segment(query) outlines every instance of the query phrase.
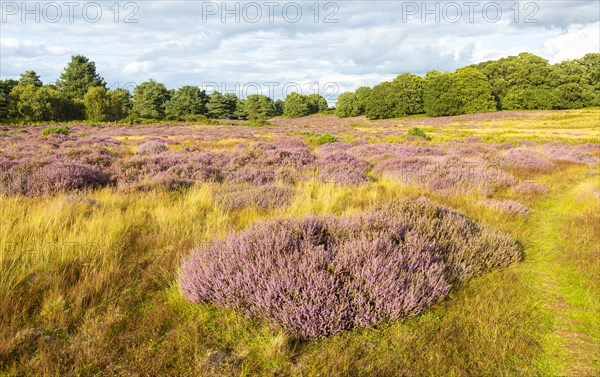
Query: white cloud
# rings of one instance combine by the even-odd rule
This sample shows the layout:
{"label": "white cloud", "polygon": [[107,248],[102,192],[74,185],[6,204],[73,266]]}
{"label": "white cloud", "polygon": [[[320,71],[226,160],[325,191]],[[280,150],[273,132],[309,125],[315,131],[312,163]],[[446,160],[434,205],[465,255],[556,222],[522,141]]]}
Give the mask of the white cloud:
{"label": "white cloud", "polygon": [[547,40],[543,47],[540,51],[543,55],[547,56],[552,63],[559,62],[568,59],[578,58],[590,52],[600,52],[600,22],[596,22],[583,25],[571,25],[566,32]]}
{"label": "white cloud", "polygon": [[135,61],[126,65],[122,72],[125,74],[146,73],[149,72],[152,66],[152,62],[148,61]]}

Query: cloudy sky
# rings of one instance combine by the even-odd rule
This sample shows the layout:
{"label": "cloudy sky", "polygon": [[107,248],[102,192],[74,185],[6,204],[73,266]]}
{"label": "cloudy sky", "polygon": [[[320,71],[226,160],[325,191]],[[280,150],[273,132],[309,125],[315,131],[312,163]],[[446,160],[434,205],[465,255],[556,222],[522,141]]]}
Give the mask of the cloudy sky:
{"label": "cloudy sky", "polygon": [[55,1],[26,2],[0,0],[0,78],[16,77],[27,69],[36,70],[44,82],[55,82],[72,54],[82,54],[96,62],[98,71],[110,86],[131,87],[150,78],[162,81],[169,89],[188,84],[234,92],[242,97],[259,91],[276,99],[300,85],[304,94],[317,91],[331,100],[340,92],[390,79],[402,72],[422,74],[432,69],[452,70],[465,65],[528,51],[542,56],[553,62],[580,57],[589,52],[600,52],[600,4],[597,0],[491,1],[365,1],[279,1],[205,2],[192,0],[63,2]]}

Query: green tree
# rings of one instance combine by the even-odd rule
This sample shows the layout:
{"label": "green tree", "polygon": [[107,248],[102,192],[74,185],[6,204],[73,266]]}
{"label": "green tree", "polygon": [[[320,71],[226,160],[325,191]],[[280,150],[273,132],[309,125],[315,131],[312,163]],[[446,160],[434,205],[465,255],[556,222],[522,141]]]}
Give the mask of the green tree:
{"label": "green tree", "polygon": [[276,99],[274,103],[274,115],[276,116],[280,116],[284,114],[285,101],[280,99]]}
{"label": "green tree", "polygon": [[230,116],[229,114],[228,118],[234,119],[245,119],[245,115],[243,103],[241,102],[235,94],[231,93],[226,93],[224,96]]}
{"label": "green tree", "polygon": [[166,103],[169,99],[169,92],[163,84],[152,79],[142,83],[134,89],[134,96],[133,111],[141,117],[151,119],[163,119],[165,116],[165,107]]}
{"label": "green tree", "polygon": [[95,122],[99,122],[108,120],[110,116],[110,98],[107,91],[104,87],[98,86],[100,87],[90,87],[84,97],[84,105],[87,119]]}
{"label": "green tree", "polygon": [[247,100],[243,100],[236,97],[235,105],[235,109],[233,113],[233,118],[235,119],[244,120],[249,119],[248,116],[249,116],[246,110],[246,104]]}
{"label": "green tree", "polygon": [[52,87],[47,85],[39,87],[33,84],[28,84],[24,85],[18,85],[14,87],[10,94],[11,100],[11,115],[24,121],[29,122],[63,120],[61,109],[64,104],[60,94]]}
{"label": "green tree", "polygon": [[207,107],[208,97],[203,89],[193,86],[184,86],[173,92],[173,93],[170,99],[166,104],[166,116],[178,119],[184,119],[187,117],[193,117],[199,115],[205,115],[207,112]]}
{"label": "green tree", "polygon": [[430,73],[426,77],[426,82],[424,96],[424,105],[425,113],[429,116],[435,116],[454,115],[461,114],[462,110],[462,103],[459,88],[454,79],[454,75],[448,72],[442,73],[435,71]]}
{"label": "green tree", "polygon": [[129,91],[121,88],[118,88],[113,90],[109,90],[108,93],[110,105],[109,112],[109,119],[107,120],[114,121],[124,119],[128,116],[132,108],[131,95]]}
{"label": "green tree", "polygon": [[[492,93],[497,103],[497,109],[525,109],[531,106],[537,106],[541,109],[551,108],[556,105],[555,98],[552,94],[552,89],[558,86],[556,72],[547,60],[530,53],[522,53],[517,56],[511,56],[494,61],[486,62],[473,66],[484,73],[491,85]],[[532,94],[536,96],[532,101],[524,94]]]}
{"label": "green tree", "polygon": [[509,110],[519,109],[532,110],[537,110],[541,109],[546,110],[558,107],[558,99],[554,91],[550,89],[542,87],[528,87],[520,89],[514,88],[508,92],[503,101],[503,108]]}
{"label": "green tree", "polygon": [[5,119],[9,117],[10,97],[10,93],[14,87],[18,85],[19,81],[12,79],[8,79],[6,80],[0,80],[0,119]]}
{"label": "green tree", "polygon": [[275,115],[275,108],[274,103],[272,99],[264,95],[253,94],[248,96],[245,101],[244,106],[245,111],[249,120],[265,120]]}
{"label": "green tree", "polygon": [[237,103],[237,97],[229,93],[224,95],[217,91],[214,91],[210,96],[207,106],[209,117],[217,119],[229,119],[233,118]]}
{"label": "green tree", "polygon": [[404,73],[396,77],[391,83],[389,95],[391,96],[390,101],[394,106],[393,116],[397,117],[423,113],[424,111],[423,99],[425,83],[424,79],[416,75],[408,73]]}
{"label": "green tree", "polygon": [[388,82],[382,82],[372,88],[365,103],[365,114],[368,119],[385,119],[395,117],[395,108],[397,103],[393,95],[393,90],[392,83]]}
{"label": "green tree", "polygon": [[460,113],[465,114],[489,112],[496,110],[496,103],[492,94],[491,84],[483,73],[476,69],[467,67],[457,70],[454,75],[454,80],[460,93],[461,109]]}
{"label": "green tree", "polygon": [[314,93],[307,96],[306,95],[306,100],[307,100],[310,113],[311,114],[322,112],[326,111],[328,108],[327,100],[322,96],[316,93]]}
{"label": "green tree", "polygon": [[352,117],[356,116],[361,115],[360,103],[356,93],[352,92],[345,92],[338,96],[336,105],[335,110],[335,115],[339,117]]}
{"label": "green tree", "polygon": [[558,86],[554,91],[556,98],[556,104],[559,109],[576,109],[585,107],[587,105],[592,103],[594,99],[594,94],[592,90],[577,83],[572,82]]}
{"label": "green tree", "polygon": [[39,76],[35,71],[31,70],[27,70],[27,71],[20,75],[19,84],[24,86],[29,85],[33,85],[37,87],[42,87],[43,84]]}
{"label": "green tree", "polygon": [[56,83],[58,89],[68,98],[78,100],[82,100],[90,87],[105,87],[106,84],[103,78],[97,74],[95,63],[84,56],[80,55],[73,55],[70,61],[65,68],[63,73],[61,73],[60,78]]}
{"label": "green tree", "polygon": [[366,103],[371,93],[372,89],[372,88],[364,86],[365,87],[359,87],[355,92],[358,102],[359,109],[360,111],[360,115],[364,115],[365,111]]}
{"label": "green tree", "polygon": [[584,67],[583,80],[589,87],[592,93],[590,100],[585,106],[600,106],[600,53],[588,53],[577,62]]}
{"label": "green tree", "polygon": [[310,109],[308,101],[306,97],[296,92],[293,92],[286,96],[284,110],[284,116],[290,118],[294,118],[306,116],[310,114]]}

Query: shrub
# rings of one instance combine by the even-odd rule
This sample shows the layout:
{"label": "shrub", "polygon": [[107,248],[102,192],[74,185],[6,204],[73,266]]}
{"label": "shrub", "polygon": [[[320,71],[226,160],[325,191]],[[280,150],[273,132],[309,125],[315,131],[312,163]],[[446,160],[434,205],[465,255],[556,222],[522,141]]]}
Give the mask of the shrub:
{"label": "shrub", "polygon": [[133,185],[125,188],[134,191],[150,191],[158,189],[168,191],[175,191],[184,189],[193,186],[194,181],[181,178],[175,175],[167,173],[161,173],[156,176]]}
{"label": "shrub", "polygon": [[501,158],[500,165],[503,167],[514,169],[521,169],[535,171],[547,171],[552,169],[554,165],[546,160],[539,153],[525,148],[520,147],[507,150]]}
{"label": "shrub", "polygon": [[428,140],[432,140],[431,139],[422,129],[417,127],[412,127],[414,128],[409,129],[407,133],[406,132],[406,136],[415,136],[423,138]]}
{"label": "shrub", "polygon": [[328,133],[324,133],[326,134],[321,135],[316,141],[317,146],[321,146],[325,144],[337,142],[338,141],[335,137]]}
{"label": "shrub", "polygon": [[261,187],[232,190],[229,192],[223,192],[220,202],[223,207],[228,211],[235,210],[250,206],[253,206],[260,209],[269,209],[281,207],[288,205],[293,197],[295,192],[293,189],[275,186],[265,186]]}
{"label": "shrub", "polygon": [[68,135],[70,134],[70,130],[68,126],[64,125],[62,126],[49,126],[42,130],[42,134],[43,136],[47,136],[52,134],[63,135]]}
{"label": "shrub", "polygon": [[143,143],[137,148],[136,153],[137,154],[157,154],[168,151],[168,149],[164,143],[160,141],[152,140]]}
{"label": "shrub", "polygon": [[366,174],[369,168],[369,165],[366,161],[343,152],[340,153],[330,153],[320,158],[317,162],[318,177],[325,182],[331,182],[339,184],[358,185],[368,182],[368,178]]}
{"label": "shrub", "polygon": [[516,201],[510,200],[488,200],[486,203],[488,206],[494,209],[508,214],[521,215],[528,215],[530,212],[529,208],[522,204]]}
{"label": "shrub", "polygon": [[545,185],[529,181],[525,181],[513,187],[513,192],[521,194],[547,194],[549,191]]}
{"label": "shrub", "polygon": [[521,247],[507,236],[477,225],[463,215],[420,198],[386,204],[374,211],[346,217],[316,216],[300,219],[284,219],[255,224],[241,233],[232,233],[224,240],[207,249],[198,249],[183,261],[180,285],[190,301],[230,308],[251,316],[263,317],[273,325],[281,327],[293,336],[304,338],[328,336],[357,327],[373,327],[383,322],[417,314],[437,300],[447,295],[451,286],[487,271],[504,267],[521,258]]}
{"label": "shrub", "polygon": [[30,196],[51,194],[59,192],[106,186],[110,179],[109,175],[91,166],[76,163],[53,162],[44,164],[34,163],[26,163],[16,166],[0,175],[0,192],[6,195],[30,195]]}

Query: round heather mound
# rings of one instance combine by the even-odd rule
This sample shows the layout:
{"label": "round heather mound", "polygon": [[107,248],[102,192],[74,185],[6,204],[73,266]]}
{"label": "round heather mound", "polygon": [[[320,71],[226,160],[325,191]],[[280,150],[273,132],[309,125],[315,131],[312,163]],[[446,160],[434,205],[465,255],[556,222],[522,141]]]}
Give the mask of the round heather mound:
{"label": "round heather mound", "polygon": [[232,233],[224,240],[207,249],[198,249],[184,261],[180,281],[183,290],[190,301],[230,308],[248,315],[265,318],[272,324],[283,328],[292,336],[307,338],[328,336],[357,327],[372,327],[382,323],[417,314],[437,300],[447,295],[452,285],[459,284],[469,278],[491,270],[505,267],[521,258],[522,252],[517,242],[508,236],[478,225],[459,213],[434,204],[423,198],[389,203],[373,211],[353,216],[315,216],[299,219],[282,219],[256,224],[240,233]]}

